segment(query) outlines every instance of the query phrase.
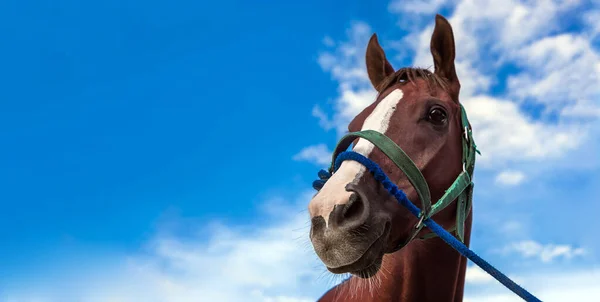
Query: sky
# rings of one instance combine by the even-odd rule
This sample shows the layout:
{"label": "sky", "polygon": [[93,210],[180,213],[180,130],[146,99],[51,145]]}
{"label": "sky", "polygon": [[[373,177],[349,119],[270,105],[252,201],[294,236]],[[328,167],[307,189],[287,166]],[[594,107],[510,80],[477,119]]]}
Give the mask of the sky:
{"label": "sky", "polygon": [[[393,67],[433,65],[428,48],[436,12],[447,17],[455,30],[457,73],[462,85],[460,99],[467,110],[481,155],[476,162],[472,249],[545,301],[600,300],[600,241],[594,231],[599,229],[600,153],[600,3],[596,0],[506,0],[502,5],[490,0],[248,2],[244,1],[95,1],[1,1],[0,6],[0,83],[0,205],[0,302],[61,301],[240,301],[299,302],[314,301],[343,277],[329,275],[310,247],[307,206],[317,171],[327,166],[330,152],[351,118],[375,99],[366,74],[364,55],[369,36],[376,31]],[[465,301],[519,301],[517,297],[470,263],[468,267]]]}

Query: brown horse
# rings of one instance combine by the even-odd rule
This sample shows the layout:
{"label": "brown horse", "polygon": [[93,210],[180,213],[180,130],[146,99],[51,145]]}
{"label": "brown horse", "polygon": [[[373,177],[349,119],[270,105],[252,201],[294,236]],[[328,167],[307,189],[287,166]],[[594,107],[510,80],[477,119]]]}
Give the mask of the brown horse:
{"label": "brown horse", "polygon": [[[408,210],[401,206],[360,163],[352,161],[344,161],[337,171],[313,198],[308,206],[311,219],[310,238],[316,253],[329,271],[335,274],[351,273],[352,277],[327,292],[319,301],[462,301],[467,260],[439,238],[413,240],[398,251],[396,246],[411,239],[411,233],[418,221]],[[432,200],[438,200],[462,170],[461,113],[458,99],[460,86],[455,69],[455,45],[451,24],[438,14],[430,43],[435,72],[416,68],[402,68],[396,71],[387,60],[375,34],[370,39],[366,53],[366,62],[369,79],[378,93],[377,99],[352,120],[348,128],[351,132],[370,129],[386,135],[402,148],[420,169],[428,184]],[[397,186],[403,190],[415,205],[420,205],[418,196],[405,175],[379,150],[362,138],[354,141],[353,150],[376,162]],[[449,230],[454,224],[457,206],[454,201],[450,206],[433,216],[434,221]],[[469,246],[472,216],[469,212],[465,223],[464,242]],[[418,234],[417,238],[430,232],[425,228]]]}

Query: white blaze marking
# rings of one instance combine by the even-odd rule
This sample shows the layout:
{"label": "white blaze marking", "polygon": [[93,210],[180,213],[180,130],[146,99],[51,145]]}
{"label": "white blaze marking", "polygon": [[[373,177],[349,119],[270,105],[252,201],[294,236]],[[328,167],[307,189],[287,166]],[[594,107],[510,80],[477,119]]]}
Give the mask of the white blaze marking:
{"label": "white blaze marking", "polygon": [[[364,166],[354,161],[344,161],[336,172],[326,183],[320,191],[309,204],[309,211],[312,217],[320,215],[324,217],[326,224],[328,223],[328,218],[335,205],[342,204],[347,204],[352,193],[345,190],[346,185],[352,182],[362,176],[366,169]],[[378,104],[370,115],[365,120],[361,130],[374,130],[384,134],[388,130],[391,118],[399,102],[403,98],[403,93],[400,89],[396,89],[389,94]],[[361,138],[352,150],[368,158],[374,147],[374,145],[370,142]]]}

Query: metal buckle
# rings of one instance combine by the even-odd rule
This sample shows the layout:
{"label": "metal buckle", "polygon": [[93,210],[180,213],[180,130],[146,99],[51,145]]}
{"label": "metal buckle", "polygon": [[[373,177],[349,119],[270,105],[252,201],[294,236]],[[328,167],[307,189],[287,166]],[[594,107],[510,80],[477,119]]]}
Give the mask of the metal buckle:
{"label": "metal buckle", "polygon": [[421,227],[425,218],[425,216],[422,211],[420,215],[421,216],[418,222],[415,226],[415,230],[416,229],[422,228]]}
{"label": "metal buckle", "polygon": [[469,143],[468,127],[465,126],[464,129],[464,136],[467,143]]}

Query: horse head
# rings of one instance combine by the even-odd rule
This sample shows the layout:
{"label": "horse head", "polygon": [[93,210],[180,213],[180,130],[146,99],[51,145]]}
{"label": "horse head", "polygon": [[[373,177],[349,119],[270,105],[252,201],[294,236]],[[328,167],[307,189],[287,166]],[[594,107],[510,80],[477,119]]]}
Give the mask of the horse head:
{"label": "horse head", "polygon": [[[431,39],[430,49],[434,64],[434,71],[418,68],[393,68],[374,34],[369,41],[366,52],[366,67],[371,84],[378,92],[376,99],[350,122],[348,128],[350,132],[372,130],[385,135],[404,150],[425,178],[432,200],[438,200],[463,170],[462,160],[463,148],[461,141],[464,129],[461,123],[461,108],[458,97],[460,85],[455,69],[455,44],[451,26],[446,19],[438,15]],[[362,164],[354,161],[344,161],[310,202],[308,207],[311,219],[310,239],[316,253],[328,270],[334,273],[351,273],[362,278],[369,278],[378,272],[385,254],[394,252],[408,244],[413,238],[426,235],[427,229],[414,232],[418,219],[396,201]],[[420,196],[404,173],[378,148],[366,139],[358,138],[353,141],[352,150],[377,163],[393,182],[402,190],[413,203],[418,204]],[[454,202],[432,217],[441,225],[448,229],[454,225],[457,206]]]}

